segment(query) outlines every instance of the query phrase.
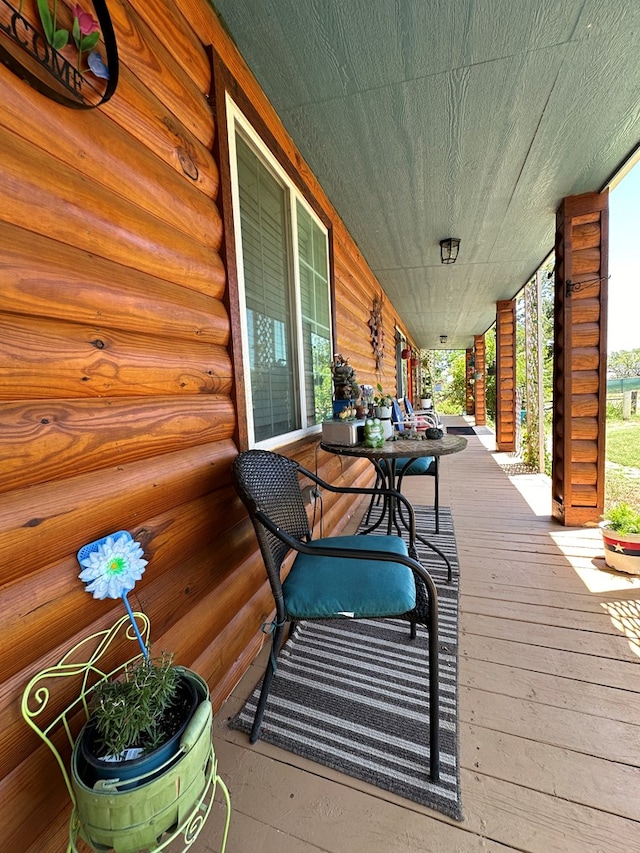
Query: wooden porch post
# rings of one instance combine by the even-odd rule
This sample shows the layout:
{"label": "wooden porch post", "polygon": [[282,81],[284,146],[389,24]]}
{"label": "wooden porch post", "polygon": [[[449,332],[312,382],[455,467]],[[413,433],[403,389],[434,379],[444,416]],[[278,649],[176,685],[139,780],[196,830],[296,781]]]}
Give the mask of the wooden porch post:
{"label": "wooden porch post", "polygon": [[496,303],[496,450],[504,452],[516,452],[516,433],[515,364],[516,321],[515,300],[502,300]]}
{"label": "wooden porch post", "polygon": [[486,370],[485,347],[485,339],[484,335],[474,335],[475,370],[481,373],[482,377],[474,383],[475,416],[475,425],[486,425],[486,403],[485,382]]}
{"label": "wooden porch post", "polygon": [[465,410],[467,415],[474,415],[475,409],[475,405],[473,387],[470,381],[475,368],[472,366],[473,358],[473,349],[467,349],[465,355]]}
{"label": "wooden porch post", "polygon": [[556,215],[556,257],[555,290],[553,446],[552,483],[553,515],[570,527],[598,520],[603,512],[604,497],[606,393],[606,348],[608,249],[608,191],[601,193],[591,193],[565,198]]}

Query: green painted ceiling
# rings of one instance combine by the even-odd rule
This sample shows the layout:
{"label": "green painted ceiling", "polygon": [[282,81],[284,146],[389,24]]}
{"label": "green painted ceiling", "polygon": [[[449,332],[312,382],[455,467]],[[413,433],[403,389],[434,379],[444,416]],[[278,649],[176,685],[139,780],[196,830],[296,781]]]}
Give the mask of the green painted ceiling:
{"label": "green painted ceiling", "polygon": [[[602,189],[640,142],[640,2],[636,0],[213,0],[235,42],[413,336],[422,348],[440,348],[439,335],[447,334],[447,348],[466,348],[495,321],[495,300],[513,298],[553,248],[555,211],[564,196]],[[462,239],[457,264],[442,266],[438,241],[450,235]]]}

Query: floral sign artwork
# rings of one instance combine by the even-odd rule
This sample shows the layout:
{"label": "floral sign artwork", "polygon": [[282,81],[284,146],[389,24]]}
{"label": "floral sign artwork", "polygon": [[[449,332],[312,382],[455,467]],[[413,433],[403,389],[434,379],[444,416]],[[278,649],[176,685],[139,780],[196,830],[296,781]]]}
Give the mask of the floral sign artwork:
{"label": "floral sign artwork", "polygon": [[67,106],[86,109],[98,106],[111,97],[117,84],[119,63],[115,35],[105,0],[94,0],[90,3],[76,3],[70,8],[57,0],[20,0],[18,9],[8,0],[0,0],[0,59],[15,73],[43,94]]}
{"label": "floral sign artwork", "polygon": [[[98,21],[78,3],[73,8],[73,17],[72,35],[78,52],[77,59],[77,70],[82,70],[82,59],[84,54],[89,52],[86,70],[106,79],[110,78],[108,68],[104,63],[101,56],[95,49],[101,35]],[[53,1],[53,13],[49,6],[49,0],[37,0],[38,10],[46,39],[51,46],[57,50],[61,50],[67,45],[69,38],[69,31],[63,28],[57,29],[57,0]],[[98,69],[99,73],[94,72],[94,66]]]}

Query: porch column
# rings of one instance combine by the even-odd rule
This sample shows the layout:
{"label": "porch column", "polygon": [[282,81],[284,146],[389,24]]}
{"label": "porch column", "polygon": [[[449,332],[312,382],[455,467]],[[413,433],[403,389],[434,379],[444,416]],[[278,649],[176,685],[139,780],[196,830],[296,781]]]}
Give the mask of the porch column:
{"label": "porch column", "polygon": [[467,415],[474,415],[475,409],[473,386],[470,381],[474,371],[474,364],[473,349],[467,349],[465,355],[465,410]]}
{"label": "porch column", "polygon": [[475,335],[474,340],[475,370],[481,373],[483,376],[474,383],[475,416],[475,425],[486,425],[486,402],[485,383],[486,369],[485,346],[485,339],[484,335]]}
{"label": "porch column", "polygon": [[552,514],[567,526],[576,526],[598,520],[603,512],[604,498],[606,395],[606,348],[608,249],[608,192],[590,193],[565,198],[556,215],[556,242],[552,490]]}
{"label": "porch column", "polygon": [[516,452],[516,434],[515,365],[516,319],[515,300],[504,300],[496,302],[496,450],[504,452]]}

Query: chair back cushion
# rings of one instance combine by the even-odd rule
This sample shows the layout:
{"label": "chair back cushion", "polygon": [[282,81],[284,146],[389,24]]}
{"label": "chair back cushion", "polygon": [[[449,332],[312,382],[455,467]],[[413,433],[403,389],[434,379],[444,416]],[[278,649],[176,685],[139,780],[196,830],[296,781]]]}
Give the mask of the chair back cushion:
{"label": "chair back cushion", "polygon": [[[401,615],[414,609],[416,601],[416,585],[412,570],[403,564],[393,562],[314,555],[299,553],[283,585],[283,590],[286,608],[291,618],[298,619],[349,617],[362,618]],[[310,543],[312,547],[370,550],[392,554],[408,555],[406,543],[398,536],[359,536],[355,535],[325,538]]]}
{"label": "chair back cushion", "polygon": [[396,430],[400,433],[404,433],[404,416],[402,412],[401,408],[397,400],[393,398],[392,403],[392,421],[394,425]]}
{"label": "chair back cushion", "polygon": [[409,458],[401,458],[396,460],[396,472],[404,474],[408,476],[413,475],[434,474],[435,470],[431,469],[436,457],[429,456],[427,457],[421,457],[413,459]]}

